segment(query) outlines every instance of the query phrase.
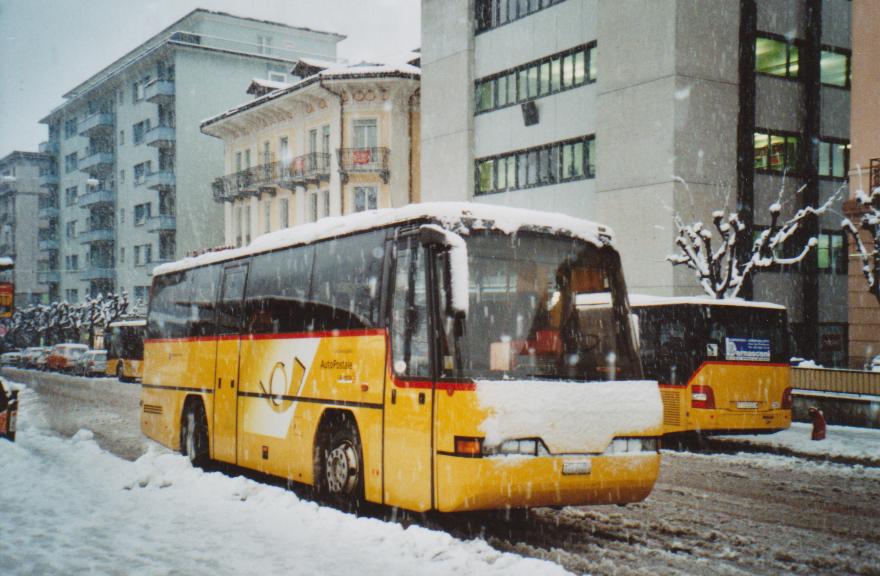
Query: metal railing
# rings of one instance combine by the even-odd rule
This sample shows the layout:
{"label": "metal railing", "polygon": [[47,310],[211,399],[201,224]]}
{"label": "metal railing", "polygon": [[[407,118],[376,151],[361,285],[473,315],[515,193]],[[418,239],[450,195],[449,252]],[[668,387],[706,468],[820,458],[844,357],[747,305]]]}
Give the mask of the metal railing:
{"label": "metal railing", "polygon": [[866,372],[866,371],[795,367],[791,369],[791,385],[793,389],[855,394],[876,395],[880,396],[880,372]]}
{"label": "metal railing", "polygon": [[374,173],[379,175],[386,184],[390,173],[389,165],[390,149],[383,147],[371,147],[369,148],[343,148],[338,150],[339,168],[344,180],[347,180],[348,174],[355,173]]}

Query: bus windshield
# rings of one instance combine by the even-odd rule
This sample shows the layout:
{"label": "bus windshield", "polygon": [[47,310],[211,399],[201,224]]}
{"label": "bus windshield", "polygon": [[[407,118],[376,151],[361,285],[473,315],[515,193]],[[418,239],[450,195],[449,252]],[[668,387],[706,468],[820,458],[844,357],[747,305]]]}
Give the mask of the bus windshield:
{"label": "bus windshield", "polygon": [[646,377],[670,384],[685,384],[702,363],[708,361],[749,361],[786,363],[788,359],[788,341],[785,311],[780,309],[740,306],[683,304],[679,305],[654,305],[633,308],[639,317],[641,358]]}
{"label": "bus windshield", "polygon": [[[640,377],[641,369],[632,341],[624,295],[625,291],[617,255],[611,248],[601,249],[580,239],[521,232],[511,236],[495,233],[473,233],[467,237],[469,266],[469,312],[459,331],[457,373],[445,375],[472,378],[509,379],[621,380]],[[574,305],[580,295],[590,295],[605,304],[580,315]],[[448,368],[453,362],[446,356],[443,364]]]}
{"label": "bus windshield", "polygon": [[143,360],[144,338],[145,325],[124,325],[122,326],[112,326],[107,338],[106,338],[105,348],[108,354],[108,359],[118,359]]}

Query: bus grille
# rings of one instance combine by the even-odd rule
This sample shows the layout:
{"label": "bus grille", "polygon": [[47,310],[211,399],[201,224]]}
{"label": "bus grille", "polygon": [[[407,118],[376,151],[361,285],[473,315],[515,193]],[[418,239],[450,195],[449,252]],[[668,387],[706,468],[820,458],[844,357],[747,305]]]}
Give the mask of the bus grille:
{"label": "bus grille", "polygon": [[163,413],[162,406],[158,405],[154,405],[144,404],[143,409],[144,412],[150,414],[160,415]]}
{"label": "bus grille", "polygon": [[663,404],[663,423],[667,426],[676,426],[680,425],[680,412],[679,399],[680,395],[677,390],[661,390],[661,396]]}

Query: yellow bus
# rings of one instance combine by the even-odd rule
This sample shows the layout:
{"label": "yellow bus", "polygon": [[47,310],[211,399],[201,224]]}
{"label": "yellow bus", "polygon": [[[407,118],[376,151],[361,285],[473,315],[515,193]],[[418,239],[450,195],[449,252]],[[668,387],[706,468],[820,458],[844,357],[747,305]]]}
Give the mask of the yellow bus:
{"label": "yellow bus", "polygon": [[[618,255],[604,227],[564,216],[483,205],[438,202],[331,218],[258,237],[249,247],[214,252],[157,267],[152,285],[146,337],[141,424],[144,434],[187,455],[196,464],[210,460],[233,464],[315,487],[319,494],[346,507],[364,500],[414,511],[455,511],[634,502],[648,497],[659,471],[662,407],[656,383],[642,380]],[[574,304],[577,293],[604,293],[614,305],[589,318],[579,317]]]}
{"label": "yellow bus", "polygon": [[117,321],[110,324],[105,334],[105,348],[107,352],[107,362],[106,375],[115,376],[122,382],[130,382],[143,379],[144,338],[146,323],[146,319],[130,319]]}
{"label": "yellow bus", "polygon": [[739,434],[772,433],[789,427],[791,423],[791,403],[789,339],[785,307],[771,303],[679,297],[665,298],[630,294],[631,311],[638,315],[640,354],[645,376],[659,381],[664,408],[663,427],[665,434]]}

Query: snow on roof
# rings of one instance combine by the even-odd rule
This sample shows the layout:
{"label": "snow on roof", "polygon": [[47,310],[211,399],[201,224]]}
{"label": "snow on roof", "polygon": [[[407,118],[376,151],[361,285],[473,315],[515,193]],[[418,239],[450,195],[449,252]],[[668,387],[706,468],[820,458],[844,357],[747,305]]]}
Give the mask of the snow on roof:
{"label": "snow on roof", "polygon": [[278,81],[268,80],[270,79],[252,78],[252,85],[256,85],[261,87],[274,89],[280,89],[288,87],[291,85],[290,83]]}
{"label": "snow on roof", "polygon": [[507,234],[512,234],[523,228],[539,230],[577,237],[598,246],[610,245],[613,234],[610,228],[588,221],[557,213],[545,212],[475,203],[457,202],[411,204],[400,208],[373,210],[342,216],[324,218],[316,222],[300,225],[259,236],[248,246],[211,252],[157,266],[153,271],[154,276],[174,272],[212,263],[238,258],[299,244],[306,244],[359,231],[382,227],[413,220],[426,219],[436,221],[446,228],[464,234],[469,230],[488,228]]}
{"label": "snow on roof", "polygon": [[785,306],[768,302],[762,302],[748,301],[740,298],[728,299],[716,299],[706,296],[693,296],[671,297],[629,293],[629,300],[631,307],[670,305],[685,305],[689,304],[696,305],[733,306],[785,310]]}
{"label": "snow on roof", "polygon": [[112,322],[108,327],[116,327],[139,326],[146,326],[146,319],[135,319],[133,320],[123,320]]}

